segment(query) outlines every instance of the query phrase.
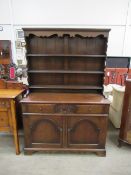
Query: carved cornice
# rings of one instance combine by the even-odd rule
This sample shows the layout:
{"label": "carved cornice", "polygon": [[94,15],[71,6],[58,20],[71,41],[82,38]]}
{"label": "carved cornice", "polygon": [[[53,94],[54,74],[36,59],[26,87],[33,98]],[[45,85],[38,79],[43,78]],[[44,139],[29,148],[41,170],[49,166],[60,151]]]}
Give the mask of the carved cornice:
{"label": "carved cornice", "polygon": [[40,28],[38,29],[34,28],[36,29],[31,28],[33,29],[29,28],[31,29],[28,28],[23,29],[24,31],[25,37],[29,37],[29,35],[34,35],[40,37],[49,37],[53,35],[57,35],[59,37],[63,37],[65,35],[69,35],[70,37],[74,37],[78,35],[82,37],[96,37],[100,35],[105,36],[103,37],[108,37],[109,31],[111,30],[107,29],[52,29],[54,28],[50,29],[40,29]]}

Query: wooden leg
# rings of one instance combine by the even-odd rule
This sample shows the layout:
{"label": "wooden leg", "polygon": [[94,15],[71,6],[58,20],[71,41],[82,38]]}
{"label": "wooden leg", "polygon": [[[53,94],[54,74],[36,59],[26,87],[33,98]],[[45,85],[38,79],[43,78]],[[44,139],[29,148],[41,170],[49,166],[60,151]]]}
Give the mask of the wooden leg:
{"label": "wooden leg", "polygon": [[96,152],[97,156],[104,157],[106,156],[106,151],[100,151]]}
{"label": "wooden leg", "polygon": [[15,101],[13,100],[11,101],[11,105],[12,119],[12,123],[13,127],[12,130],[13,128],[14,142],[16,151],[16,155],[19,155],[20,153],[19,141],[18,134],[17,125],[16,114],[15,105]]}
{"label": "wooden leg", "polygon": [[16,131],[14,131],[14,140],[16,152],[16,155],[19,155],[20,153],[19,140],[18,136],[18,132]]}
{"label": "wooden leg", "polygon": [[27,155],[31,155],[35,152],[34,151],[28,150],[24,150],[24,154]]}

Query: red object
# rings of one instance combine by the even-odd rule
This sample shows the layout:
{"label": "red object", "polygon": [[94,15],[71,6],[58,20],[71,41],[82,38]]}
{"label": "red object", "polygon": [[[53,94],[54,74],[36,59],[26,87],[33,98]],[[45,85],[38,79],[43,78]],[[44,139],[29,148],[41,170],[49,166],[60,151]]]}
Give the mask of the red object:
{"label": "red object", "polygon": [[15,68],[14,67],[10,67],[9,69],[9,73],[10,79],[15,79]]}
{"label": "red object", "polygon": [[104,83],[105,85],[112,84],[116,84],[124,86],[125,84],[125,80],[127,76],[128,72],[128,68],[106,68],[105,71],[105,79]]}

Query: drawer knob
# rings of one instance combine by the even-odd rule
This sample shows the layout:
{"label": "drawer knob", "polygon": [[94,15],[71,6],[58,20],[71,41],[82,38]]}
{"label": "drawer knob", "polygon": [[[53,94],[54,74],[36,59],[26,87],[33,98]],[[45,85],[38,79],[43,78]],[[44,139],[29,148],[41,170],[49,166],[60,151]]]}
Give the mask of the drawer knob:
{"label": "drawer knob", "polygon": [[0,102],[1,105],[5,105],[5,102]]}
{"label": "drawer knob", "polygon": [[39,108],[41,112],[43,109],[42,107]]}
{"label": "drawer knob", "polygon": [[60,127],[59,126],[59,131],[62,132],[64,130]]}
{"label": "drawer knob", "polygon": [[0,101],[0,106],[9,108],[10,106],[10,104],[8,102]]}
{"label": "drawer knob", "polygon": [[73,128],[68,128],[68,132],[70,132],[72,129]]}
{"label": "drawer knob", "polygon": [[91,111],[93,109],[89,108],[88,107],[88,111]]}

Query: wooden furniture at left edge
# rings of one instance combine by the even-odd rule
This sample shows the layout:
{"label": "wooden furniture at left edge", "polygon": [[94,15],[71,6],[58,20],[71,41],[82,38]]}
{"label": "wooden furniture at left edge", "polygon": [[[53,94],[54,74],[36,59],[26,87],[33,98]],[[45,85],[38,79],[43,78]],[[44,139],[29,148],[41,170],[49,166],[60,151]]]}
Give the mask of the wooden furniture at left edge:
{"label": "wooden furniture at left edge", "polygon": [[11,47],[11,41],[9,40],[0,40],[0,64],[7,65],[11,63],[12,62]]}
{"label": "wooden furniture at left edge", "polygon": [[125,143],[131,145],[131,79],[129,80],[130,79],[126,80],[126,84],[124,98],[123,104],[122,115],[121,124],[119,136],[118,142],[119,140],[119,145],[117,146],[121,147],[123,143],[124,144]]}
{"label": "wooden furniture at left edge", "polygon": [[22,89],[21,83],[15,83],[7,82],[3,80],[0,80],[0,132],[11,132],[13,134],[14,138],[15,148],[17,156],[19,153],[20,155],[19,141],[18,136],[17,121],[17,117],[16,112],[18,108],[18,101],[20,101],[22,97],[22,95],[24,91],[24,89]]}

